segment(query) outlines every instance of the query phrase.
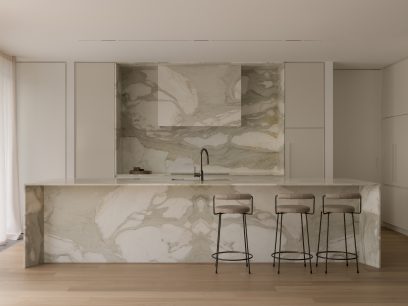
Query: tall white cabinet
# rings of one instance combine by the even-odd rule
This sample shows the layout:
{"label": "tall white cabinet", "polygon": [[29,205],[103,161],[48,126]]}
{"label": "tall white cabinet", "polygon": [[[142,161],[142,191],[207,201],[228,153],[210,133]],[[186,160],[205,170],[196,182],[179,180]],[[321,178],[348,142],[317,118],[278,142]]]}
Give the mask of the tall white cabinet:
{"label": "tall white cabinet", "polygon": [[288,177],[294,177],[319,178],[324,177],[324,164],[325,144],[324,140],[325,124],[324,112],[325,104],[325,86],[324,63],[285,63],[285,175]]}
{"label": "tall white cabinet", "polygon": [[114,121],[115,107],[115,87],[116,79],[115,74],[116,68],[114,63],[75,63],[75,93],[76,113],[75,118],[76,122],[75,145],[75,177],[80,179],[93,178],[101,179],[114,177],[115,145],[114,139],[115,127]]}
{"label": "tall white cabinet", "polygon": [[408,129],[408,59],[390,66],[384,70],[383,94],[382,143],[383,145],[382,160],[382,180],[384,184],[382,195],[383,206],[382,217],[384,222],[389,225],[396,227],[396,229],[408,234],[408,221],[407,217],[408,211],[408,139],[407,133]]}
{"label": "tall white cabinet", "polygon": [[66,94],[65,81],[65,63],[17,63],[16,68],[17,84],[16,88],[17,92],[18,135],[19,157],[20,179],[22,183],[40,181],[59,179],[65,179],[65,154],[66,150],[65,141],[65,98]]}
{"label": "tall white cabinet", "polygon": [[17,128],[18,137],[20,183],[20,198],[23,206],[24,200],[24,184],[41,181],[58,180],[64,180],[66,176],[66,119],[65,115],[66,103],[66,63],[44,63],[17,62],[16,67]]}
{"label": "tall white cabinet", "polygon": [[334,77],[334,176],[338,178],[350,178],[377,182],[381,182],[381,116],[382,70],[347,70],[335,70]]}

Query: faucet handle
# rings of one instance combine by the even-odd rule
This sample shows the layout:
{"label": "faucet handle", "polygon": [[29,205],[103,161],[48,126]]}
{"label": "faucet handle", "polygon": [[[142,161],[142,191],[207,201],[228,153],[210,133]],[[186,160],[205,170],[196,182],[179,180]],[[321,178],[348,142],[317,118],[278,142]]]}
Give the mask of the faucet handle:
{"label": "faucet handle", "polygon": [[200,177],[200,173],[196,172],[196,168],[194,165],[193,176],[194,177]]}

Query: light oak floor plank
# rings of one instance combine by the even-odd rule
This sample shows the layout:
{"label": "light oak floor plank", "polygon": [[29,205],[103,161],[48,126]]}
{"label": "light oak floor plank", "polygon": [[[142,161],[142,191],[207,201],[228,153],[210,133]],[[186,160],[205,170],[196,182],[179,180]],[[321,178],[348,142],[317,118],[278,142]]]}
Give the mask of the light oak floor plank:
{"label": "light oak floor plank", "polygon": [[247,275],[244,264],[220,264],[220,274],[214,274],[214,266],[209,264],[49,264],[27,269],[22,268],[23,256],[23,243],[19,243],[12,247],[0,252],[0,305],[77,306],[136,306],[142,305],[157,306],[179,305],[183,306],[232,305],[302,305],[306,306],[319,305],[341,306],[346,305],[370,306],[375,305],[408,305],[408,237],[383,228],[382,235],[382,266],[380,270],[362,265],[360,274],[356,274],[354,263],[347,268],[344,263],[329,263],[329,274],[325,275],[323,263],[312,275],[300,264],[282,264],[280,276],[270,264],[251,264],[253,274]]}

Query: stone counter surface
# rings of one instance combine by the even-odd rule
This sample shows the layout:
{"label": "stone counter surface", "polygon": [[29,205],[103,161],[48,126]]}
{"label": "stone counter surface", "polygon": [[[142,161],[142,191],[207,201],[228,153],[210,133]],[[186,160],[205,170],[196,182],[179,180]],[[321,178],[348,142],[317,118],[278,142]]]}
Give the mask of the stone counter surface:
{"label": "stone counter surface", "polygon": [[114,179],[85,179],[65,180],[43,181],[29,183],[25,186],[79,186],[118,185],[203,185],[207,186],[218,185],[224,185],[237,186],[241,185],[272,186],[356,186],[375,185],[378,183],[351,179],[336,179],[314,178],[286,178],[282,176],[256,175],[234,175],[212,174],[205,174],[205,178],[202,183],[199,178],[194,178],[192,174],[176,174],[172,175],[158,174],[151,174],[147,175],[122,175],[118,178]]}
{"label": "stone counter surface", "polygon": [[[251,193],[254,197],[254,214],[248,217],[249,249],[254,255],[253,262],[271,262],[276,228],[273,197],[280,192],[304,192],[316,194],[316,213],[308,218],[312,254],[316,251],[322,195],[326,193],[340,193],[361,192],[363,213],[356,219],[360,263],[380,268],[380,188],[378,184],[351,180],[297,180],[263,176],[241,176],[222,178],[218,176],[208,176],[208,181],[174,180],[170,176],[98,181],[92,180],[86,181],[37,183],[26,186],[26,267],[47,263],[93,263],[97,262],[134,263],[159,262],[212,262],[210,254],[214,252],[216,244],[217,218],[212,213],[212,196],[216,194],[237,193]],[[239,216],[224,216],[221,237],[221,249],[243,250],[242,224]],[[282,249],[302,249],[300,221],[299,215],[285,215],[283,220]],[[330,249],[344,250],[343,216],[332,216],[330,224]],[[351,219],[347,217],[347,240],[349,250],[354,250]],[[322,226],[322,244],[325,248],[326,218]]]}

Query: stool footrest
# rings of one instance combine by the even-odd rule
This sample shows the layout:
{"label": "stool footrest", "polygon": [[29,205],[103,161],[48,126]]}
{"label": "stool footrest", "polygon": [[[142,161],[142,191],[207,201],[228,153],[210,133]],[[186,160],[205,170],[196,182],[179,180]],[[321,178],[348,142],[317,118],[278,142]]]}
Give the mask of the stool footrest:
{"label": "stool footrest", "polygon": [[[217,254],[218,256],[218,260],[221,261],[245,261],[253,258],[253,255],[250,253],[248,253],[240,251],[223,251],[219,252],[216,252],[211,255],[211,256],[213,259],[217,259]],[[223,258],[219,256],[223,254],[241,254],[247,256],[243,258],[231,258],[233,259],[227,258]]]}
{"label": "stool footrest", "polygon": [[[283,251],[279,252],[275,252],[271,254],[271,258],[272,257],[276,259],[279,259],[279,254],[281,254],[280,258],[281,260],[298,261],[311,260],[313,257],[313,255],[309,253],[305,252],[297,251]],[[296,258],[282,257],[282,254],[292,254],[305,255],[305,258]]]}
{"label": "stool footrest", "polygon": [[[352,260],[357,259],[357,257],[356,253],[341,251],[329,251],[331,250],[327,251],[328,255],[327,259],[332,260],[339,260],[343,261],[348,260]],[[326,251],[320,251],[316,253],[316,256],[321,259],[326,259]],[[334,255],[332,254],[341,254],[345,256],[341,258],[337,257],[333,257]],[[347,258],[345,257],[346,255],[347,253]]]}

